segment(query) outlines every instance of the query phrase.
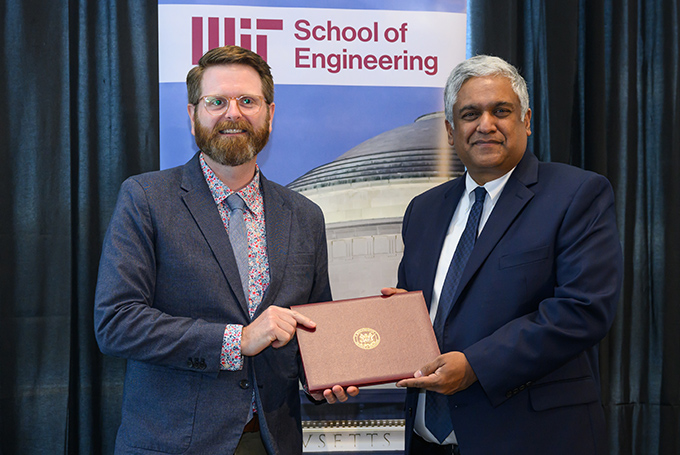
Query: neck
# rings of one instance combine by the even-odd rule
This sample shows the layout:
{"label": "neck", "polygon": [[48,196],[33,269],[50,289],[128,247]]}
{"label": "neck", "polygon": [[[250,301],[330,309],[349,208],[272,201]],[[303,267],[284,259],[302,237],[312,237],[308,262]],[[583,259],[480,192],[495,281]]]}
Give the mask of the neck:
{"label": "neck", "polygon": [[220,164],[215,161],[205,154],[203,154],[203,158],[218,178],[233,191],[237,191],[248,185],[255,175],[256,165],[256,158],[254,158],[248,162],[238,166],[229,166]]}

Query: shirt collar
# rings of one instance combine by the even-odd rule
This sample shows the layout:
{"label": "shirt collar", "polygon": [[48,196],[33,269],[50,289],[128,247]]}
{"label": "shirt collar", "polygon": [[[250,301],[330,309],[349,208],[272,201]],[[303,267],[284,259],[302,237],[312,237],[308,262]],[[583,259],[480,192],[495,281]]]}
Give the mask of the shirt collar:
{"label": "shirt collar", "polygon": [[[509,179],[515,168],[496,179],[488,182],[482,186],[486,189],[489,199],[495,204],[503,189]],[[467,172],[465,181],[466,189],[466,193],[469,197],[473,191],[479,186]]]}
{"label": "shirt collar", "polygon": [[[234,193],[227,185],[223,183],[206,162],[201,151],[199,156],[199,160],[202,171],[215,202],[218,205],[225,201],[227,197]],[[260,173],[259,166],[256,165],[255,175],[252,180],[243,188],[235,192],[240,195],[249,210],[254,213],[257,212],[256,208],[263,205],[257,201],[261,201],[262,197],[260,189]]]}

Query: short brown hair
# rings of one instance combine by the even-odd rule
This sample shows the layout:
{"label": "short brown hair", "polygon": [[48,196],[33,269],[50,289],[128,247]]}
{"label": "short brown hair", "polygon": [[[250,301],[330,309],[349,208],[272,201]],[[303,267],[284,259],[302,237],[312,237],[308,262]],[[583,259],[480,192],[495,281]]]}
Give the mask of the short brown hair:
{"label": "short brown hair", "polygon": [[274,101],[274,84],[269,65],[256,53],[238,46],[223,46],[211,50],[205,53],[200,59],[197,66],[194,67],[188,72],[186,80],[188,95],[188,101],[190,104],[197,105],[201,95],[201,85],[204,72],[207,67],[226,64],[241,64],[249,66],[256,70],[260,76],[264,98],[269,105]]}

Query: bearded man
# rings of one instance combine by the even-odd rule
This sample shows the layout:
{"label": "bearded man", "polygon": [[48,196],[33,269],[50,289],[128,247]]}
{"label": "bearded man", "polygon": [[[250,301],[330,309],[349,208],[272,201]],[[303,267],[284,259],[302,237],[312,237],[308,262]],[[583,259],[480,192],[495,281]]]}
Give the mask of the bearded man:
{"label": "bearded man", "polygon": [[[303,377],[295,330],[298,324],[312,329],[316,323],[288,308],[293,305],[330,300],[325,229],[322,211],[308,199],[264,178],[255,159],[267,142],[274,113],[274,86],[269,66],[259,55],[240,47],[228,46],[209,50],[187,75],[188,111],[199,152],[184,166],[130,177],[123,185],[104,243],[95,298],[95,332],[102,353],[127,359],[121,424],[116,439],[115,454],[265,454],[293,454],[303,452],[298,381]],[[331,403],[359,393],[356,388],[333,387],[320,396]]]}

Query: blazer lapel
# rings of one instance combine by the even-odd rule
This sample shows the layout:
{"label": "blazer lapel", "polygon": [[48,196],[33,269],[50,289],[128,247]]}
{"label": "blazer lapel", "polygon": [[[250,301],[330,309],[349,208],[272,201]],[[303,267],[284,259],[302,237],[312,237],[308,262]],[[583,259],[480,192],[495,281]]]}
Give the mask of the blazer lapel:
{"label": "blazer lapel", "polygon": [[270,284],[257,311],[256,315],[271,305],[282,283],[288,257],[292,216],[292,212],[274,186],[261,173],[260,178],[263,195],[267,245],[267,252],[270,271]]}
{"label": "blazer lapel", "polygon": [[534,194],[528,187],[537,181],[538,160],[531,152],[526,151],[522,159],[508,181],[499,198],[480,235],[477,239],[454,296],[454,305],[469,282],[527,203],[533,198]]}
{"label": "blazer lapel", "polygon": [[185,192],[181,197],[193,217],[215,257],[227,281],[244,312],[248,316],[248,306],[232,248],[217,207],[201,170],[197,154],[183,168],[182,188]]}
{"label": "blazer lapel", "polygon": [[[431,302],[433,286],[441,252],[453,215],[465,188],[465,177],[463,176],[451,182],[451,186],[444,194],[442,204],[432,204],[439,207],[439,210],[433,210],[431,221],[431,229],[422,234],[433,241],[425,243],[426,246],[419,257],[431,259],[426,262],[424,272],[421,276],[427,281],[417,288],[423,289],[425,299],[429,310]],[[415,222],[415,220],[411,220],[408,222]]]}

